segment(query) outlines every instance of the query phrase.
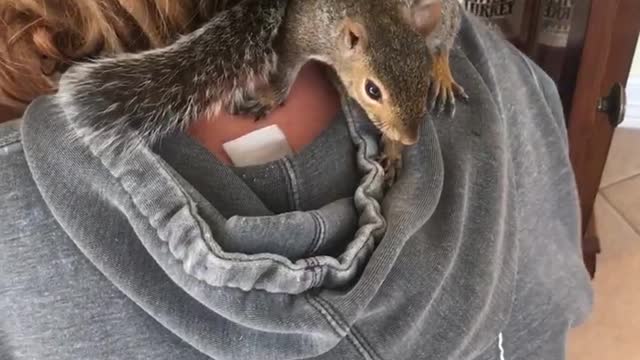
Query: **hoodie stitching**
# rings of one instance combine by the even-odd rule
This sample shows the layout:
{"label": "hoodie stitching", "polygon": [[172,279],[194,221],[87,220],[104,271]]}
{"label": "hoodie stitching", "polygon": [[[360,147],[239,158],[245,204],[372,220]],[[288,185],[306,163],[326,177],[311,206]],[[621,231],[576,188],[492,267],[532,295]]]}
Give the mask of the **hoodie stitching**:
{"label": "hoodie stitching", "polygon": [[379,358],[373,355],[367,351],[363,345],[354,335],[349,327],[342,324],[340,320],[332,315],[330,309],[322,305],[320,297],[315,297],[307,296],[308,302],[327,320],[338,336],[343,337],[352,344],[357,351],[367,360],[374,360]]}
{"label": "hoodie stitching", "polygon": [[[133,195],[122,182],[121,178],[114,174],[112,170],[102,162],[104,167],[118,183],[121,189],[125,192],[132,204],[135,211],[144,217],[148,225],[156,231],[156,236],[162,241],[166,243],[166,239],[159,235],[160,229],[152,224],[149,214],[142,211],[133,196]],[[249,259],[231,258],[219,253],[214,253],[215,256],[224,260],[240,263],[248,263],[263,260],[267,260],[291,270],[296,271],[300,270],[304,271],[313,270],[320,265],[314,265],[307,267],[297,269],[284,262],[277,259],[269,259],[261,258]],[[197,215],[194,207],[191,203],[188,196],[184,191],[181,186],[177,185],[179,189],[180,193],[187,202],[188,203],[182,204],[187,207],[190,215],[195,219]],[[352,262],[345,268],[328,264],[323,264],[322,267],[326,267],[333,270],[344,271],[349,267],[353,266]],[[198,236],[204,239],[204,231],[201,225],[197,221],[195,225],[199,233]],[[164,173],[169,176],[173,178],[172,174]],[[184,259],[175,257],[177,259],[182,261]],[[98,158],[101,162],[103,160],[99,157]]]}
{"label": "hoodie stitching", "polygon": [[[118,184],[121,190],[124,192],[131,203],[134,210],[145,219],[146,224],[155,230],[156,237],[166,244],[168,241],[159,235],[160,229],[152,223],[149,214],[146,213],[140,208],[133,195],[123,183],[121,178],[114,173],[110,167],[105,164],[104,159],[98,156],[91,150],[92,155],[95,156]],[[296,269],[292,267],[288,264],[277,259],[266,259],[278,265],[294,271],[314,271],[319,265],[312,265],[307,267]],[[195,208],[192,205],[187,194],[181,186],[177,185],[180,193],[187,202],[183,205],[187,207],[190,215],[194,218],[198,215],[194,212]],[[217,254],[216,252],[215,256],[224,260],[240,263],[249,263],[258,260],[266,260],[262,258],[252,259],[239,259],[226,257],[224,254]],[[195,225],[199,233],[199,236],[204,239],[204,231],[201,225],[197,221]],[[337,270],[345,270],[338,267],[325,264],[324,266]],[[165,174],[173,179],[173,175],[169,173],[165,172]],[[184,262],[182,258],[174,257],[179,261]],[[192,273],[184,272],[192,276]],[[199,281],[205,281],[200,279],[199,279]]]}
{"label": "hoodie stitching", "polygon": [[380,359],[381,359],[381,357],[371,345],[369,341],[362,334],[354,324],[351,328],[351,330],[355,338],[357,338],[368,351],[371,354],[375,355],[375,358]]}
{"label": "hoodie stitching", "polygon": [[355,340],[359,342],[372,358],[378,359],[382,358],[377,352],[366,338],[362,334],[355,325],[356,324],[349,326],[348,323],[344,319],[342,315],[333,307],[329,301],[319,296],[315,297],[320,303],[324,304],[324,308],[329,312],[332,313],[333,318],[337,320],[343,324],[353,336]]}
{"label": "hoodie stitching", "polygon": [[318,220],[314,210],[309,212],[311,218],[314,224],[314,233],[312,241],[310,243],[304,252],[305,256],[312,256],[316,249],[318,245],[316,244],[319,242],[320,236],[321,230],[320,232],[320,227],[319,220]]}
{"label": "hoodie stitching", "polygon": [[323,218],[316,211],[312,211],[309,213],[315,225],[314,238],[306,251],[307,255],[311,255],[315,254],[325,239],[326,234],[326,225]]}
{"label": "hoodie stitching", "polygon": [[315,216],[317,216],[320,224],[320,233],[319,240],[316,244],[315,248],[313,249],[313,253],[316,253],[321,245],[324,243],[327,237],[326,235],[327,229],[327,225],[325,220],[323,216],[321,216],[316,213],[315,212]]}
{"label": "hoodie stitching", "polygon": [[[313,270],[318,272],[319,279],[321,279],[325,278],[325,277],[328,272],[325,267],[321,266],[317,266],[319,267],[313,268],[315,269]],[[318,263],[319,264],[319,260],[316,260]],[[320,283],[319,284],[320,286]]]}
{"label": "hoodie stitching", "polygon": [[300,210],[301,206],[300,205],[300,195],[298,191],[298,183],[297,176],[290,159],[287,157],[283,158],[283,163],[287,173],[288,177],[288,181],[290,188],[292,199],[292,206],[294,210]]}
{"label": "hoodie stitching", "polygon": [[294,208],[295,210],[295,202],[293,196],[293,187],[291,181],[291,180],[288,169],[285,162],[285,158],[283,158],[277,161],[278,165],[283,173],[285,174],[284,179],[286,186],[288,190],[286,195],[287,199],[287,205],[289,209]]}
{"label": "hoodie stitching", "polygon": [[316,271],[315,270],[318,265],[316,260],[312,257],[307,259],[306,260],[307,264],[309,264],[309,269],[311,269],[312,283],[311,287],[316,287],[320,280]]}
{"label": "hoodie stitching", "polygon": [[[349,128],[351,133],[356,136],[360,140],[360,144],[364,153],[366,153],[368,149],[368,145],[365,138],[357,129],[353,123],[353,119],[354,115],[350,104],[347,103],[344,110],[345,117],[348,117],[347,124]],[[374,173],[370,178],[374,178],[380,175],[382,168],[380,167],[374,166]],[[375,165],[377,162],[365,156],[364,161],[371,165]],[[367,188],[371,188],[371,180],[367,184]],[[382,214],[380,212],[380,217],[383,218]]]}

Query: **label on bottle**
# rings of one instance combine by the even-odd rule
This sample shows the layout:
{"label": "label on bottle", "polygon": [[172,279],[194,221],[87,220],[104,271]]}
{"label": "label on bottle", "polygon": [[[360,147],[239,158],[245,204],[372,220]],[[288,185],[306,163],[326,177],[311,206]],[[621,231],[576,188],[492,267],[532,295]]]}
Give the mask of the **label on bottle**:
{"label": "label on bottle", "polygon": [[540,44],[552,47],[566,47],[567,45],[571,28],[573,11],[576,0],[543,0],[542,6],[540,10],[540,16],[537,41]]}
{"label": "label on bottle", "polygon": [[466,10],[474,15],[483,19],[489,26],[502,32],[507,39],[514,39],[520,37],[523,31],[522,26],[525,10],[526,0],[459,0]]}

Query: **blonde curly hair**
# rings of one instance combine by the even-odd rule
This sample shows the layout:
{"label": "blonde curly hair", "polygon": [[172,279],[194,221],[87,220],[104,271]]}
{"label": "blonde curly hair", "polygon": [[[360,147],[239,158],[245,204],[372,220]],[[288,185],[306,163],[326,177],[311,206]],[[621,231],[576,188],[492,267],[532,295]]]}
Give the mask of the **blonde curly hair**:
{"label": "blonde curly hair", "polygon": [[216,12],[234,2],[227,0],[0,0],[0,111],[3,107],[19,114],[35,97],[55,91],[59,75],[73,62],[92,57],[124,52],[135,52],[168,44],[180,34],[190,32]]}

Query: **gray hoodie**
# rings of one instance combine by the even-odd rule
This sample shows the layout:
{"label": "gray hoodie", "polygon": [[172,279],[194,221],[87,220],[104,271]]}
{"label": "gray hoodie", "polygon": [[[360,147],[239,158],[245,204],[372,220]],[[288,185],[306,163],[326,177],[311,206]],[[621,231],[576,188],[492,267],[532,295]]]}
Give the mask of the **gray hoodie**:
{"label": "gray hoodie", "polygon": [[561,107],[554,85],[540,69],[474,19],[465,18],[451,59],[454,73],[471,98],[467,105],[459,104],[455,118],[432,116],[425,120],[418,145],[406,149],[404,170],[389,193],[382,195],[382,171],[375,161],[378,134],[357,106],[348,100],[335,124],[302,152],[264,165],[242,168],[225,167],[186,135],[176,134],[154,148],[138,146],[125,156],[102,155],[73,136],[74,117],[67,117],[54,96],[37,99],[21,119],[0,128],[0,359],[232,359],[236,360],[341,359],[409,360],[420,359],[563,359],[566,331],[583,320],[591,307],[591,288],[580,255],[579,211]]}

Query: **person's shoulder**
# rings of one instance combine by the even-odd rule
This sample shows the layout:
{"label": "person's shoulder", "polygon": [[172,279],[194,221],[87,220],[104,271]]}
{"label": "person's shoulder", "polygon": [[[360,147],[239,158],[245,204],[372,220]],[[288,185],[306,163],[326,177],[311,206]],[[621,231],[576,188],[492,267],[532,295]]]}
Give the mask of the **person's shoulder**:
{"label": "person's shoulder", "polygon": [[11,155],[21,148],[23,141],[22,130],[26,123],[37,121],[41,121],[43,118],[60,117],[63,112],[60,108],[56,100],[56,95],[45,95],[34,99],[27,107],[22,117],[20,118],[4,122],[0,122],[0,155]]}
{"label": "person's shoulder", "polygon": [[0,123],[0,161],[6,164],[6,159],[10,157],[23,156],[23,149],[27,146],[24,131],[25,127],[29,127],[36,123],[42,123],[43,119],[60,118],[64,113],[57,103],[55,95],[45,95],[37,98],[29,104],[21,118]]}
{"label": "person's shoulder", "polygon": [[[12,239],[21,238],[22,234],[32,231],[37,228],[41,230],[53,224],[50,220],[46,207],[32,174],[26,154],[23,135],[23,130],[26,114],[22,119],[14,120],[0,124],[0,247],[4,253],[8,250]],[[0,264],[4,258],[0,256]],[[44,215],[46,219],[42,220]]]}
{"label": "person's shoulder", "polygon": [[[531,59],[512,44],[497,30],[491,28],[481,19],[465,11],[462,21],[457,43],[458,55],[466,57],[469,61],[483,77],[507,77],[514,80],[526,80],[530,86],[539,87],[542,91],[547,92],[549,86],[554,87],[552,79]],[[520,76],[513,77],[514,73]]]}
{"label": "person's shoulder", "polygon": [[[54,140],[56,139],[48,139],[46,131],[39,133],[37,137],[31,136],[30,141],[37,144],[29,144],[28,132],[24,132],[26,128],[43,125],[46,119],[50,119],[54,117],[59,117],[61,112],[57,107],[54,96],[43,96],[34,100],[27,108],[21,118],[2,123],[0,123],[0,179],[4,179],[0,183],[0,197],[8,193],[14,193],[22,188],[28,188],[33,182],[29,168],[28,154],[27,150],[29,146],[38,146],[43,142]],[[0,202],[0,206],[5,205]]]}
{"label": "person's shoulder", "polygon": [[508,41],[504,37],[499,31],[489,28],[482,20],[465,11],[461,24],[454,53],[459,58],[458,62],[462,67],[467,66],[475,81],[473,86],[480,87],[489,92],[494,103],[501,114],[505,115],[510,113],[518,115],[510,117],[511,123],[527,122],[531,109],[543,110],[550,114],[549,121],[538,121],[539,126],[558,128],[564,127],[564,117],[562,111],[562,107],[555,83],[535,62]]}

